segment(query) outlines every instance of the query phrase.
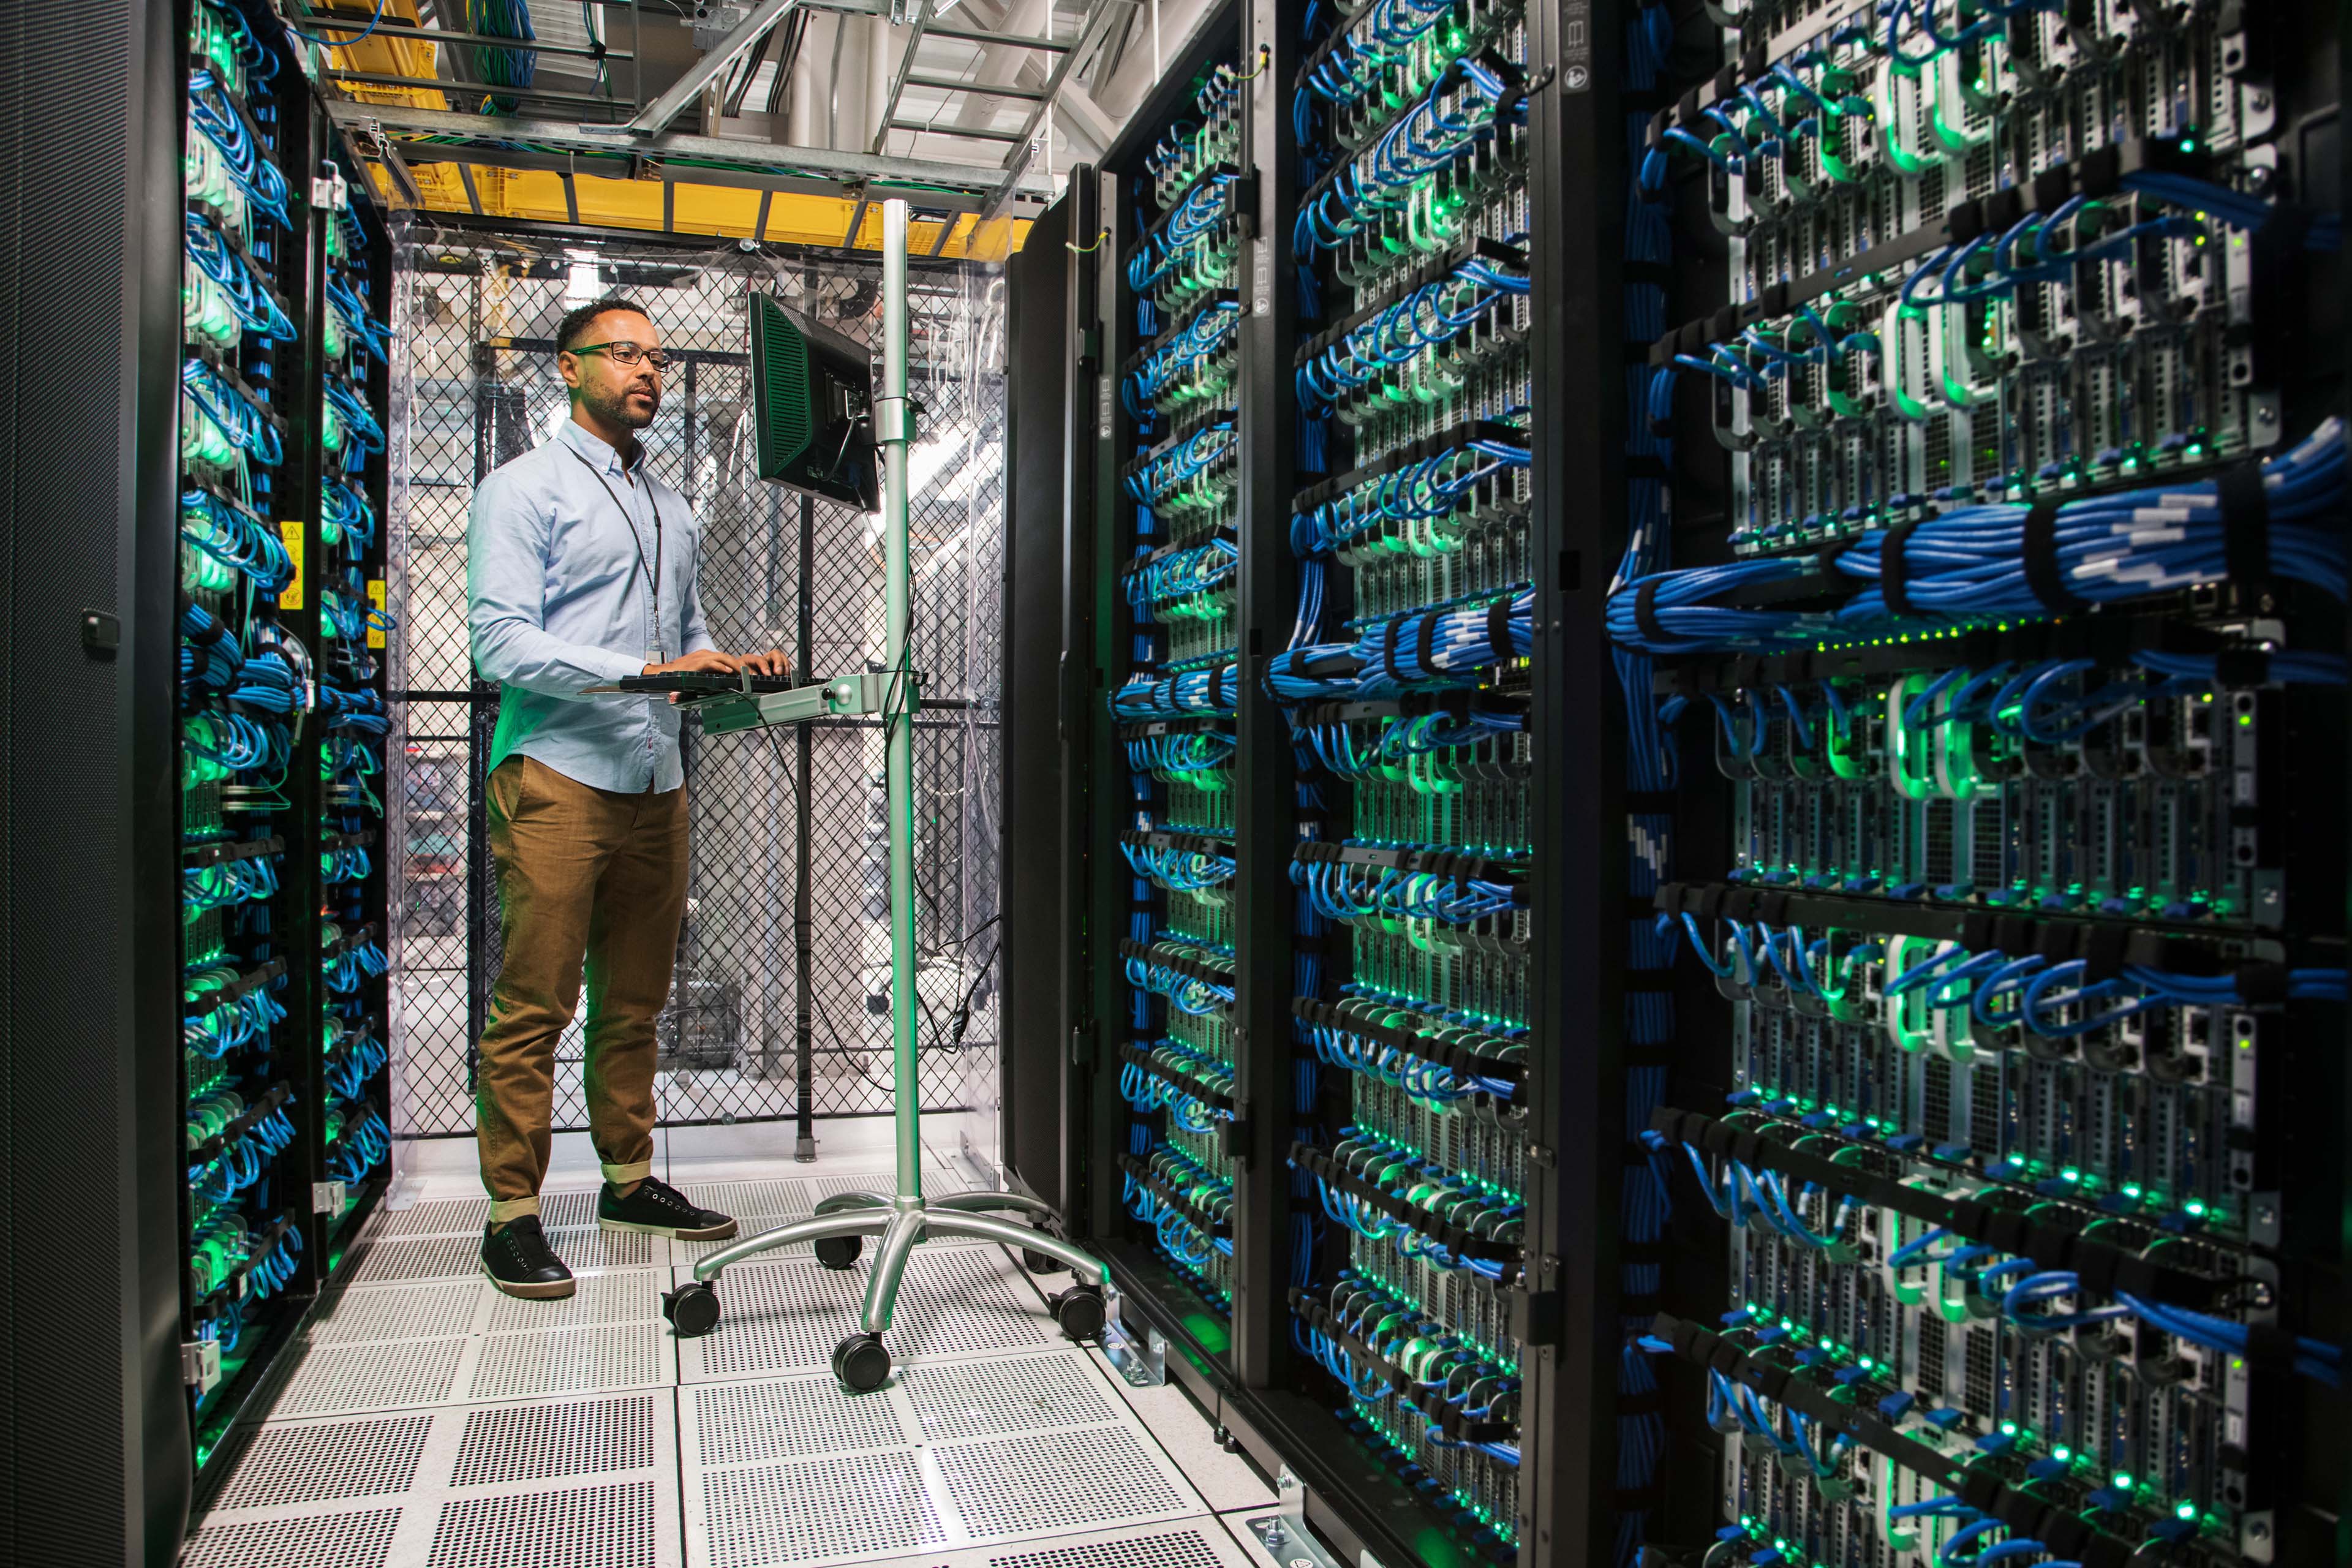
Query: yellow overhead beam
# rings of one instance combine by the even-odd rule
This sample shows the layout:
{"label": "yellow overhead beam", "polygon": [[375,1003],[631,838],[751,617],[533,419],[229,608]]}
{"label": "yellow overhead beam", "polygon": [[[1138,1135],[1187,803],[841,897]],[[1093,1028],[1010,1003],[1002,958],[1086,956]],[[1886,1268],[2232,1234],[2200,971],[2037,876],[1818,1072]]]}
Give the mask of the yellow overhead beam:
{"label": "yellow overhead beam", "polygon": [[[473,163],[468,167],[483,216],[586,226],[843,247],[879,251],[881,226],[878,204],[869,204],[854,237],[847,233],[859,205],[854,198],[755,190],[656,178],[617,179],[584,174],[572,176],[572,193],[568,198],[562,174]],[[913,254],[952,259],[1001,261],[1025,240],[1032,220],[1001,216],[982,225],[972,213],[954,215],[943,247],[940,245],[940,220],[918,218],[909,225],[908,245]],[[409,166],[425,195],[426,210],[472,213],[457,163],[412,162]],[[386,170],[370,165],[379,195],[388,205],[394,199]]]}

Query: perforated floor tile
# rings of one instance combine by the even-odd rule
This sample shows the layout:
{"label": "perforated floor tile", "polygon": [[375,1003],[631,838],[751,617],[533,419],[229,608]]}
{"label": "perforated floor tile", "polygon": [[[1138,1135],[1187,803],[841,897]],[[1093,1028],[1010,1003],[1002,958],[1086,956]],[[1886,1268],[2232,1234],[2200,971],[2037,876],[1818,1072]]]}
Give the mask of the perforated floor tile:
{"label": "perforated floor tile", "polygon": [[796,1180],[762,1181],[687,1184],[681,1189],[697,1204],[746,1221],[754,1218],[775,1219],[804,1215],[811,1212],[814,1199],[808,1183]]}
{"label": "perforated floor tile", "polygon": [[1108,1533],[1094,1539],[1051,1541],[991,1551],[982,1559],[986,1568],[1226,1568],[1242,1561],[1213,1520],[1171,1529],[1158,1528]]}
{"label": "perforated floor tile", "polygon": [[463,1198],[419,1202],[404,1210],[378,1209],[368,1223],[369,1237],[474,1235],[478,1237],[488,1217],[488,1198]]}
{"label": "perforated floor tile", "polygon": [[668,1394],[647,1393],[617,1397],[558,1403],[478,1407],[467,1412],[449,1486],[469,1488],[646,1468],[669,1456],[656,1449],[656,1402],[667,1403]]}
{"label": "perforated floor tile", "polygon": [[210,1510],[220,1511],[369,1498],[406,1492],[415,1483],[435,1417],[428,1412],[407,1416],[248,1428],[242,1434],[226,1480],[211,1500]]}
{"label": "perforated floor tile", "polygon": [[268,1414],[274,1420],[445,1404],[451,1399],[462,1362],[472,1341],[460,1339],[415,1340],[350,1345],[309,1345]]}
{"label": "perforated floor tile", "polygon": [[348,1278],[352,1284],[363,1284],[477,1276],[480,1273],[480,1238],[478,1233],[437,1237],[394,1237],[363,1241],[358,1245],[359,1257]]}
{"label": "perforated floor tile", "polygon": [[940,1445],[929,1450],[972,1540],[1011,1537],[1091,1524],[1111,1524],[1197,1513],[1203,1508],[1160,1456],[1123,1425]]}
{"label": "perforated floor tile", "polygon": [[665,1324],[640,1322],[488,1335],[485,1340],[466,1397],[478,1401],[635,1387],[673,1382],[674,1374]]}
{"label": "perforated floor tile", "polygon": [[[867,1276],[867,1263],[838,1273],[788,1255],[784,1261],[731,1268],[718,1285],[723,1316],[709,1335],[680,1342],[682,1378],[689,1382],[827,1367],[838,1341],[856,1329]],[[925,1245],[910,1258],[896,1305],[888,1344],[900,1365],[925,1359],[1034,1349],[1059,1342],[1058,1331],[1034,1295],[1025,1300],[1013,1290],[1009,1262],[996,1247]]]}
{"label": "perforated floor tile", "polygon": [[1213,1519],[1188,1520],[1111,1530],[1089,1530],[1034,1539],[1012,1544],[963,1549],[898,1558],[871,1564],[868,1568],[1255,1568],[1255,1560]]}
{"label": "perforated floor tile", "polygon": [[705,1336],[678,1342],[682,1379],[688,1382],[755,1373],[826,1368],[833,1347],[856,1326],[865,1278],[862,1268],[835,1273],[811,1260],[731,1268],[718,1286],[722,1313],[718,1326]]}
{"label": "perforated floor tile", "polygon": [[909,1440],[894,1403],[885,1392],[852,1397],[840,1389],[829,1373],[761,1383],[710,1384],[687,1389],[680,1402],[683,1459],[688,1468],[846,1453],[902,1447]]}
{"label": "perforated floor tile", "polygon": [[595,1226],[599,1189],[593,1189],[541,1193],[541,1215],[543,1228],[551,1231],[566,1228]]}
{"label": "perforated floor tile", "polygon": [[548,1228],[548,1240],[562,1259],[574,1271],[667,1266],[670,1261],[668,1239],[638,1233],[604,1231],[594,1227],[593,1218],[585,1228]]}
{"label": "perforated floor tile", "polygon": [[765,1568],[769,1565],[840,1560],[948,1543],[953,1535],[924,1484],[920,1461],[914,1453],[902,1451],[704,1472],[687,1497],[688,1556],[700,1568]]}
{"label": "perforated floor tile", "polygon": [[589,1324],[656,1321],[661,1317],[659,1296],[667,1280],[665,1271],[641,1269],[579,1275],[572,1297],[551,1300],[515,1298],[492,1290],[493,1304],[484,1331],[494,1333],[509,1331],[559,1328]]}
{"label": "perforated floor tile", "polygon": [[195,1533],[181,1560],[181,1568],[318,1568],[331,1563],[340,1568],[384,1568],[402,1517],[400,1508],[357,1512],[207,1525]]}
{"label": "perforated floor tile", "polygon": [[979,1361],[920,1365],[905,1369],[900,1379],[928,1441],[938,1442],[1109,1422],[1118,1418],[1098,1373],[1087,1364],[1082,1351]]}
{"label": "perforated floor tile", "polygon": [[657,1568],[662,1557],[656,1482],[649,1479],[493,1496],[453,1498],[444,1502],[436,1525],[426,1568]]}
{"label": "perforated floor tile", "polygon": [[373,1286],[341,1291],[322,1302],[307,1332],[313,1343],[328,1344],[462,1335],[471,1331],[484,1296],[491,1291],[485,1281],[469,1279],[441,1282]]}

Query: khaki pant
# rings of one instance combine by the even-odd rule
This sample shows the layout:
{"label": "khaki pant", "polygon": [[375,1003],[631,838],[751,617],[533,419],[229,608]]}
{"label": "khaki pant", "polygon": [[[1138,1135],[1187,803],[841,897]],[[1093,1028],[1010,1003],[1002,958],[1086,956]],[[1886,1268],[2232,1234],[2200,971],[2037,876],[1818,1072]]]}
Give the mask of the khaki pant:
{"label": "khaki pant", "polygon": [[581,1000],[584,961],[587,994],[585,1098],[592,1136],[607,1181],[622,1184],[644,1178],[651,1169],[656,1016],[667,1000],[687,889],[688,818],[685,790],[625,795],[583,784],[527,756],[503,761],[488,779],[488,831],[500,880],[503,954],[479,1050],[476,1114],[480,1167],[495,1222],[539,1213],[538,1193],[550,1159],[553,1064],[557,1044]]}

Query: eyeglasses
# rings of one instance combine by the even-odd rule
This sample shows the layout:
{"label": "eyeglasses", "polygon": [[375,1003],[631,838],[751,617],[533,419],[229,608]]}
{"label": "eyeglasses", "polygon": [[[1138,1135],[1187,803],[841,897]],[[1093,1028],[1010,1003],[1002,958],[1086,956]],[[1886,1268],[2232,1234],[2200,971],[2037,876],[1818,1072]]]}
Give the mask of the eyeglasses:
{"label": "eyeglasses", "polygon": [[603,343],[579,346],[568,351],[575,354],[604,353],[615,363],[624,366],[635,366],[643,360],[657,373],[665,372],[671,363],[666,353],[658,348],[647,350],[625,340]]}

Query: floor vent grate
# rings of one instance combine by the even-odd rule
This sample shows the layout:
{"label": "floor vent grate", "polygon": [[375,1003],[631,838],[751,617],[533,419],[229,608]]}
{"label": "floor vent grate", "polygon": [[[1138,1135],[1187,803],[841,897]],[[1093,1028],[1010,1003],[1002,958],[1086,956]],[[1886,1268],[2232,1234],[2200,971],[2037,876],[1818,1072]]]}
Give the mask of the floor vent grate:
{"label": "floor vent grate", "polygon": [[233,1462],[231,1478],[209,1506],[216,1511],[403,1494],[413,1486],[434,1417],[427,1414],[415,1416],[297,1426],[270,1426],[250,1429]]}
{"label": "floor vent grate", "polygon": [[1116,1414],[1104,1398],[1101,1381],[1079,1357],[1056,1353],[983,1362],[919,1366],[908,1369],[902,1379],[928,1441],[937,1442],[1100,1424],[1116,1420]]}
{"label": "floor vent grate", "polygon": [[394,1508],[363,1512],[205,1526],[194,1535],[181,1560],[181,1568],[317,1568],[331,1563],[338,1568],[383,1568],[403,1511]]}
{"label": "floor vent grate", "polygon": [[341,1346],[309,1346],[270,1413],[277,1418],[347,1414],[447,1403],[467,1341],[463,1338]]}
{"label": "floor vent grate", "polygon": [[466,1334],[470,1330],[484,1287],[478,1280],[466,1279],[419,1285],[392,1286],[345,1290],[326,1300],[312,1321],[307,1335],[313,1343],[335,1344],[406,1339],[442,1338]]}
{"label": "floor vent grate", "polygon": [[892,1550],[913,1551],[945,1543],[946,1529],[925,1491],[918,1461],[911,1453],[900,1452],[708,1472],[701,1476],[711,1568],[740,1568]]}
{"label": "floor vent grate", "polygon": [[838,1454],[903,1447],[906,1437],[885,1394],[854,1396],[844,1394],[828,1372],[821,1376],[774,1383],[701,1386],[694,1391],[693,1409],[701,1465],[713,1466]]}
{"label": "floor vent grate", "polygon": [[649,1479],[613,1485],[501,1496],[453,1499],[442,1505],[426,1568],[657,1568],[656,1483]]}
{"label": "floor vent grate", "polygon": [[646,1468],[655,1462],[655,1414],[653,1394],[561,1405],[473,1410],[468,1413],[450,1486],[465,1488]]}
{"label": "floor vent grate", "polygon": [[1183,1510],[1192,1506],[1147,1456],[1132,1434],[1123,1426],[1047,1433],[940,1447],[932,1450],[958,1510],[973,1537],[1009,1536],[1113,1522]]}
{"label": "floor vent grate", "polygon": [[668,1382],[663,1328],[659,1323],[635,1323],[493,1335],[486,1338],[468,1395],[470,1402],[627,1388]]}
{"label": "floor vent grate", "polygon": [[1222,1568],[1224,1560],[1197,1531],[1186,1530],[1118,1541],[992,1555],[988,1560],[988,1568]]}

